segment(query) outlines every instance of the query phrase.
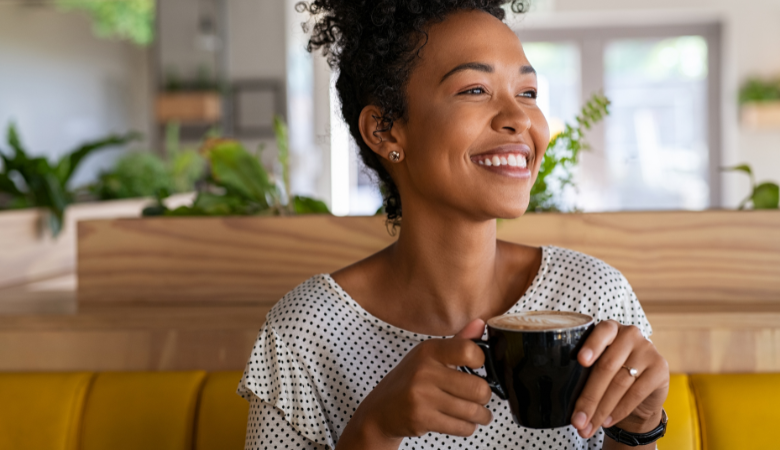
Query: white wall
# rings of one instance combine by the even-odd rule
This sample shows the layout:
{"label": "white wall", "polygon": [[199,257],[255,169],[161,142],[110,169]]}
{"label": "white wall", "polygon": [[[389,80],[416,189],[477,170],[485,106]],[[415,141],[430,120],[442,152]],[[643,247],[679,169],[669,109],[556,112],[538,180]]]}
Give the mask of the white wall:
{"label": "white wall", "polygon": [[[739,125],[737,99],[739,87],[750,76],[780,76],[780,7],[780,2],[773,0],[743,0],[739,2],[731,0],[657,0],[650,2],[642,0],[546,0],[541,14],[546,22],[563,22],[575,25],[581,22],[597,22],[618,24],[652,22],[675,22],[700,19],[717,20],[723,24],[722,49],[723,53],[722,68],[722,163],[726,166],[746,162],[752,166],[759,181],[769,179],[780,183],[780,130],[766,131],[753,131],[744,129]],[[733,207],[748,194],[748,182],[745,176],[737,174],[725,174],[722,178],[722,198],[724,207]],[[529,16],[526,20],[533,22],[536,18]]]}
{"label": "white wall", "polygon": [[[52,7],[35,7],[0,3],[0,126],[2,130],[1,146],[5,148],[5,129],[10,120],[14,120],[28,149],[34,154],[56,157],[85,141],[103,137],[112,132],[123,133],[133,129],[148,134],[150,116],[149,52],[132,44],[94,38],[90,20],[82,13],[60,11]],[[75,185],[90,181],[100,169],[109,166],[117,155],[116,151],[92,156],[73,179]]]}

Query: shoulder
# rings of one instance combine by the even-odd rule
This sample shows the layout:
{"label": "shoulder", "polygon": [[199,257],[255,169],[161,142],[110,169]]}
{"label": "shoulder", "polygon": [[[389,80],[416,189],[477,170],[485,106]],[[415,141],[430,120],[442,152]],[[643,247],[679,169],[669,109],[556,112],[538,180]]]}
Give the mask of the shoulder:
{"label": "shoulder", "polygon": [[535,307],[544,307],[575,311],[591,315],[598,321],[612,319],[624,324],[638,325],[645,335],[649,336],[652,331],[639,302],[630,284],[620,271],[600,259],[572,250],[551,246],[545,248],[546,252],[542,271],[544,272],[534,297]]}
{"label": "shoulder", "polygon": [[337,314],[339,310],[346,306],[341,299],[341,295],[331,281],[329,275],[321,274],[312,277],[297,286],[289,292],[275,304],[266,317],[266,326],[279,331],[287,329],[304,328],[316,322],[320,322],[329,315]]}
{"label": "shoulder", "polygon": [[568,280],[582,286],[586,286],[592,289],[607,289],[618,286],[630,288],[627,280],[620,271],[598,258],[573,250],[552,246],[548,246],[544,263],[547,267],[547,277],[552,280]]}

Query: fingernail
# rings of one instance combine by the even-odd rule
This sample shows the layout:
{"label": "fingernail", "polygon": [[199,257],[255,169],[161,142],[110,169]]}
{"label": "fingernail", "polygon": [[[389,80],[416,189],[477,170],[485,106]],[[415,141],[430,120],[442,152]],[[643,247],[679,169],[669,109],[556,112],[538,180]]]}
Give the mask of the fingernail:
{"label": "fingernail", "polygon": [[613,420],[611,416],[608,416],[605,420],[602,426],[605,427],[610,427],[612,424],[612,420]]}
{"label": "fingernail", "polygon": [[584,412],[579,412],[575,413],[572,418],[572,424],[575,428],[579,429],[583,427],[584,426],[587,419],[587,417]]}
{"label": "fingernail", "polygon": [[589,436],[589,435],[593,428],[593,426],[592,424],[588,424],[588,425],[584,431],[585,436]]}
{"label": "fingernail", "polygon": [[593,351],[590,349],[585,348],[581,353],[582,357],[586,363],[589,363],[593,355]]}

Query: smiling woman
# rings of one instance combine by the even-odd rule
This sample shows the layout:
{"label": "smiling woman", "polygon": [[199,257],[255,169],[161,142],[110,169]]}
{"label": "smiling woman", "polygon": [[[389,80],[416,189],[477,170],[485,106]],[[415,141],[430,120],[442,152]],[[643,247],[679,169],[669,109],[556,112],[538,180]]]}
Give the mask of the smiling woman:
{"label": "smiling woman", "polygon": [[[666,363],[647,338],[652,331],[628,282],[617,270],[594,258],[561,248],[516,245],[496,240],[496,218],[517,218],[524,213],[550,137],[547,123],[537,104],[537,77],[516,35],[502,22],[505,13],[500,0],[392,1],[365,2],[325,0],[299,5],[317,18],[309,49],[322,48],[338,75],[337,88],[345,120],[367,166],[375,170],[384,188],[388,221],[401,226],[397,242],[385,249],[336,273],[316,275],[287,294],[268,314],[238,390],[251,404],[246,448],[330,448],[345,449],[522,448],[577,449],[624,448],[617,440],[606,439],[601,427],[612,427],[612,435],[634,437],[648,449],[666,428],[661,407],[668,391],[669,375]],[[578,363],[593,370],[566,427],[536,431],[514,424],[508,403],[494,396],[485,379],[456,370],[455,366],[481,367],[485,356],[471,339],[482,337],[487,318],[529,310],[569,311],[589,315],[598,323],[577,354]],[[513,10],[521,13],[524,4],[512,1]]]}

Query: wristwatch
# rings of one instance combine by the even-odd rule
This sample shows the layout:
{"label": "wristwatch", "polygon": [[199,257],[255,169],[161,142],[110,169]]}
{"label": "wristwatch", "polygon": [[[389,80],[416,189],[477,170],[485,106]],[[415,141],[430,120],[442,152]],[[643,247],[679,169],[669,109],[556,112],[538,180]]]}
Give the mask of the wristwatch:
{"label": "wristwatch", "polygon": [[633,447],[643,445],[647,445],[655,442],[664,436],[666,431],[668,419],[666,412],[662,409],[661,423],[656,428],[646,433],[634,433],[628,432],[616,426],[603,429],[605,434],[612,439],[620,443]]}

